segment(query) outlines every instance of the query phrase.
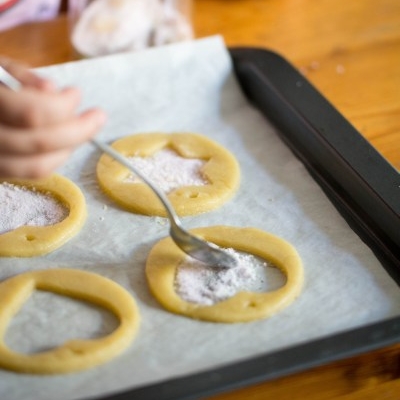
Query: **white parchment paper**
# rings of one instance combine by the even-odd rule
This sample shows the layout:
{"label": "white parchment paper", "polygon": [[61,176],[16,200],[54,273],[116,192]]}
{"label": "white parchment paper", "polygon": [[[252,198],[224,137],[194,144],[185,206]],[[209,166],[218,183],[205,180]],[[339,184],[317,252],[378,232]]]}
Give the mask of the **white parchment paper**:
{"label": "white parchment paper", "polygon": [[[109,113],[109,121],[99,138],[108,142],[132,133],[158,131],[194,131],[210,137],[230,150],[239,159],[242,175],[240,189],[232,200],[219,209],[200,216],[184,218],[186,228],[217,225],[253,226],[280,236],[293,244],[300,253],[305,268],[305,286],[300,298],[282,312],[267,320],[240,324],[223,324],[202,322],[171,314],[160,307],[150,294],[146,285],[144,267],[147,254],[156,241],[168,234],[168,225],[164,219],[134,215],[120,209],[101,193],[96,182],[95,167],[99,154],[90,143],[77,149],[68,164],[58,171],[79,185],[87,200],[89,214],[87,222],[80,234],[60,249],[46,256],[29,259],[0,259],[0,279],[30,270],[69,267],[95,272],[112,279],[127,289],[137,301],[142,318],[139,334],[128,350],[109,363],[84,372],[53,376],[32,376],[0,370],[0,399],[5,400],[70,400],[102,395],[212,368],[394,316],[400,314],[400,291],[369,249],[351,230],[301,164],[277,136],[275,130],[262,115],[245,100],[235,79],[229,55],[220,37],[206,39],[135,53],[81,61],[39,69],[41,74],[54,78],[61,86],[78,85],[84,92],[82,108],[101,106]],[[86,304],[39,291],[33,295],[14,319],[5,338],[10,347],[22,351],[35,351],[57,345],[73,337],[94,337],[111,331],[117,323],[112,316]]]}

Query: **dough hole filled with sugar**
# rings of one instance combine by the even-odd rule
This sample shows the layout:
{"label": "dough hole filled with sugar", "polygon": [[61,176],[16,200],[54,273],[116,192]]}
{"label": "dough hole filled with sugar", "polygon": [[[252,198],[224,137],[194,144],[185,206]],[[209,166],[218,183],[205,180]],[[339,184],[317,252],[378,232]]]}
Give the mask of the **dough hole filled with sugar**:
{"label": "dough hole filled with sugar", "polygon": [[[153,171],[155,177],[159,177],[159,181],[155,182],[160,188],[165,184],[164,190],[178,215],[183,216],[200,214],[218,208],[232,197],[238,188],[240,181],[240,170],[236,158],[226,149],[210,139],[198,134],[190,133],[146,133],[133,135],[117,140],[111,146],[134,163],[135,159],[142,164],[162,153],[166,157],[173,157],[178,166],[170,170],[167,165],[153,169],[154,165],[147,165],[145,172],[147,177]],[[137,180],[133,179],[130,171],[107,155],[103,153],[97,165],[97,177],[101,188],[109,197],[126,210],[140,214],[158,216],[166,216],[165,209],[157,197],[147,185]],[[197,167],[192,163],[200,163]],[[190,174],[186,168],[191,168]],[[140,164],[135,166],[140,169]]]}
{"label": "dough hole filled with sugar", "polygon": [[280,270],[285,275],[285,281],[278,287],[266,292],[261,292],[242,290],[230,297],[211,304],[204,304],[183,299],[176,290],[176,275],[180,265],[188,258],[174,243],[170,237],[161,240],[150,251],[146,264],[146,277],[151,292],[164,308],[174,313],[201,320],[230,323],[239,322],[246,322],[269,317],[291,304],[300,293],[303,285],[303,269],[301,260],[295,248],[288,242],[278,237],[255,228],[241,228],[225,226],[205,227],[190,231],[195,234],[226,249],[231,249],[257,256],[267,261]]}
{"label": "dough hole filled with sugar", "polygon": [[[8,279],[0,283],[0,357],[0,368],[23,373],[46,374],[56,374],[73,372],[94,367],[110,360],[118,355],[131,344],[137,332],[139,324],[139,313],[135,301],[128,292],[119,285],[111,280],[94,273],[71,269],[50,269],[27,272]],[[42,290],[77,298],[97,305],[106,309],[115,315],[119,322],[118,327],[108,335],[92,339],[79,339],[69,340],[57,348],[31,354],[25,354],[11,350],[4,344],[4,336],[13,316],[18,312],[34,290]]]}
{"label": "dough hole filled with sugar", "polygon": [[0,217],[0,257],[30,257],[47,254],[62,246],[80,231],[86,219],[87,213],[85,199],[79,187],[70,180],[58,174],[54,174],[49,177],[36,180],[23,180],[19,179],[5,180],[0,180],[0,199],[2,206],[2,213]]}

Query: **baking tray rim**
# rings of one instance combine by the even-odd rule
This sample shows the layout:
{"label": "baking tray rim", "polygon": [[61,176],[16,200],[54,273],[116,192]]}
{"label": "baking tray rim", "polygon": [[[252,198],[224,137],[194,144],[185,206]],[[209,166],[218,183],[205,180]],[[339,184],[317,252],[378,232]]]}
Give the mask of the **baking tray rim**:
{"label": "baking tray rim", "polygon": [[[107,395],[90,397],[99,400],[125,400],[132,399],[185,400],[196,399],[275,379],[331,362],[343,359],[395,344],[400,342],[400,316],[398,316],[327,336],[262,354],[197,373],[165,380],[152,384],[145,385]],[[261,110],[260,99],[254,98],[246,86],[246,75],[252,75],[262,95],[265,84],[271,85],[272,95],[268,101],[274,101],[274,96],[279,96],[283,108],[292,102],[297,102],[298,98],[293,99],[286,97],[293,89],[290,84],[313,96],[308,107],[313,107],[316,112],[322,108],[326,108],[357,137],[363,148],[369,151],[369,156],[377,160],[379,167],[396,179],[395,171],[332,106],[287,60],[275,52],[262,48],[228,48],[231,55],[236,75],[245,94],[254,105]],[[347,221],[352,228],[363,223],[347,209],[347,205],[341,204],[341,200],[334,199],[336,187],[332,184],[332,177],[328,176],[328,183],[323,175],[327,172],[318,168],[318,160],[310,160],[296,148],[296,142],[292,142],[283,136],[283,139],[306,167]],[[398,245],[388,233],[379,231],[376,235],[372,231],[372,239],[368,233],[366,237],[360,236],[368,245],[374,247],[374,252],[392,277],[400,286],[400,259],[393,252],[400,250]],[[323,126],[312,134],[322,135],[322,146],[327,145]],[[383,240],[390,240],[389,255],[387,249],[379,248]],[[372,193],[382,199],[387,207],[390,201],[385,201],[385,189],[383,193]],[[400,219],[400,214],[389,205],[389,212],[396,214],[396,224]],[[289,73],[290,79],[281,81],[282,67],[284,72]],[[374,230],[376,227],[367,226],[366,231]],[[294,106],[288,111],[297,113]],[[268,71],[262,70],[268,64]],[[307,101],[301,105],[307,107]],[[310,118],[305,118],[308,125]],[[278,77],[274,73],[279,72]]]}

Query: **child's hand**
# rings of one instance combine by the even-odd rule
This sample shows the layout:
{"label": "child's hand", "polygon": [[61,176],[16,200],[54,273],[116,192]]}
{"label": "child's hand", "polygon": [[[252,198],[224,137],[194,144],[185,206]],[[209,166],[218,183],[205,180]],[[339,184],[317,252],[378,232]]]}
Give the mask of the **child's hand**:
{"label": "child's hand", "polygon": [[23,84],[21,91],[15,92],[0,84],[0,177],[29,178],[39,178],[47,175],[64,163],[75,148],[95,135],[105,122],[105,115],[100,109],[91,109],[79,114],[77,110],[80,100],[80,91],[75,88],[69,88],[58,90],[52,82],[37,76],[21,65],[7,60],[0,60],[0,64]]}

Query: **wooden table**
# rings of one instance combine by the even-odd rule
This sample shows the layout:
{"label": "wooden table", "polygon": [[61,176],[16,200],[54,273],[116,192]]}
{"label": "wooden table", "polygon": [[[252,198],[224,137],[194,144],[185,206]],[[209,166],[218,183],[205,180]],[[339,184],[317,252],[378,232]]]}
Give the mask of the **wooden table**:
{"label": "wooden table", "polygon": [[[194,24],[197,38],[222,33],[228,46],[252,46],[269,48],[279,53],[304,72],[307,77],[392,165],[400,170],[400,1],[394,0],[195,0],[194,13]],[[325,400],[329,399],[352,400],[400,400],[400,344],[261,384],[214,396],[212,400],[259,400],[264,399],[287,400]],[[56,20],[40,24],[27,24],[0,34],[0,53],[26,62],[33,66],[41,66],[60,63],[75,59],[68,41],[68,26],[66,17],[62,15]]]}

